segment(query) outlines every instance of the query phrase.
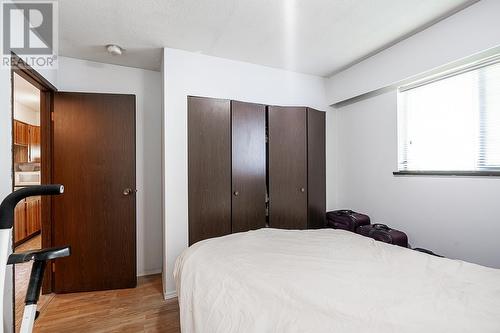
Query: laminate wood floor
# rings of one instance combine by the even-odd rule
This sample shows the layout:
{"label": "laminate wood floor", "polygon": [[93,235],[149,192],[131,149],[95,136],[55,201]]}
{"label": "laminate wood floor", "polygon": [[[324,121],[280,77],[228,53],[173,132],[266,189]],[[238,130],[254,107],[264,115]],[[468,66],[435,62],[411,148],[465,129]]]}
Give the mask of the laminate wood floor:
{"label": "laminate wood floor", "polygon": [[138,278],[138,288],[118,290],[55,295],[50,302],[43,310],[35,325],[34,332],[49,332],[53,333],[64,332],[90,332],[94,333],[105,332],[151,332],[180,333],[179,312],[178,303],[176,299],[165,301],[162,294],[161,274]]}

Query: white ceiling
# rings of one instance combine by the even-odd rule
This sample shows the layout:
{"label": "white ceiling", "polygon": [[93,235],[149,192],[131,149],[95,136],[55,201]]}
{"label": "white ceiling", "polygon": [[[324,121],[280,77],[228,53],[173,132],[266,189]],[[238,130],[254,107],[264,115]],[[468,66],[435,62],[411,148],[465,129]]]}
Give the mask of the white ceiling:
{"label": "white ceiling", "polygon": [[40,91],[34,86],[27,81],[16,74],[14,74],[14,102],[22,104],[27,107],[33,111],[38,112],[40,111]]}
{"label": "white ceiling", "polygon": [[[59,54],[67,56],[148,69],[159,70],[161,62],[161,47],[168,47],[182,49],[220,57],[323,76],[328,76],[390,45],[416,31],[473,3],[478,0],[156,0],[145,1],[123,0],[59,0],[60,34]],[[125,48],[126,52],[120,57],[108,55],[103,45],[115,43]]]}

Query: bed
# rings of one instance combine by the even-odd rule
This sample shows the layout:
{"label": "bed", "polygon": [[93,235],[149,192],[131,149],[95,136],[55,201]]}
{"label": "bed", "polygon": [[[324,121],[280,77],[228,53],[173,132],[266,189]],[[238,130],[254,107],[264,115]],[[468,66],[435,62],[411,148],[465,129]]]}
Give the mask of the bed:
{"label": "bed", "polygon": [[436,257],[380,242],[342,230],[325,229],[319,230],[281,230],[267,228],[198,242],[183,252],[176,262],[174,275],[179,299],[182,332],[316,332],[500,332],[500,270],[460,261]]}

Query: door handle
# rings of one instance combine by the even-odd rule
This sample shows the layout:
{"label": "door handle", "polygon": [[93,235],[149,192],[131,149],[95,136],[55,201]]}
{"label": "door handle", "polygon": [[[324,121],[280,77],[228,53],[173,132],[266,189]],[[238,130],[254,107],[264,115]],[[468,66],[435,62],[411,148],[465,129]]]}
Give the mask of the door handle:
{"label": "door handle", "polygon": [[233,192],[234,196],[239,196],[239,192],[237,191],[235,191]]}
{"label": "door handle", "polygon": [[298,190],[302,193],[306,192],[305,191],[305,188],[303,187],[302,187]]}
{"label": "door handle", "polygon": [[138,191],[130,188],[127,188],[123,190],[123,194],[124,196],[128,196],[137,192]]}

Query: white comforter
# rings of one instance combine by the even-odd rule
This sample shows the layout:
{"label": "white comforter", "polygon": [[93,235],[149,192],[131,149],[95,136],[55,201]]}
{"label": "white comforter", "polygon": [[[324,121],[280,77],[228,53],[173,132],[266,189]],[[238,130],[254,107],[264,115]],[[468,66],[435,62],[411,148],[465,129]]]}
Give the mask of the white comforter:
{"label": "white comforter", "polygon": [[199,242],[185,251],[176,261],[175,276],[179,300],[182,332],[288,332],[454,332],[500,332],[500,270],[485,267],[460,261],[439,258],[375,241],[346,231],[325,229],[321,230],[293,231],[270,229],[254,230]]}

